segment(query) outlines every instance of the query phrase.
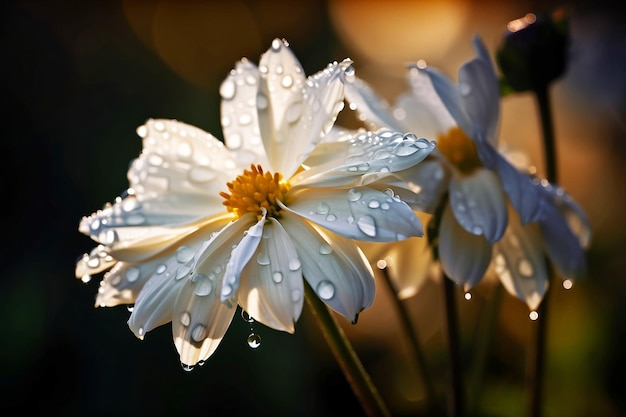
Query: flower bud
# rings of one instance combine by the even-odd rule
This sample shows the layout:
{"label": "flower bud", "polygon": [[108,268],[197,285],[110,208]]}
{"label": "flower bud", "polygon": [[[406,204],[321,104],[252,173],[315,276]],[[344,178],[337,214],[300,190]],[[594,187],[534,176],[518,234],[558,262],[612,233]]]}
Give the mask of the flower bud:
{"label": "flower bud", "polygon": [[560,9],[550,14],[537,15],[530,13],[523,17],[512,21],[508,23],[503,44],[496,52],[496,59],[502,73],[504,88],[518,92],[544,90],[550,83],[564,74],[567,64],[567,50],[570,42],[568,19],[564,10]]}

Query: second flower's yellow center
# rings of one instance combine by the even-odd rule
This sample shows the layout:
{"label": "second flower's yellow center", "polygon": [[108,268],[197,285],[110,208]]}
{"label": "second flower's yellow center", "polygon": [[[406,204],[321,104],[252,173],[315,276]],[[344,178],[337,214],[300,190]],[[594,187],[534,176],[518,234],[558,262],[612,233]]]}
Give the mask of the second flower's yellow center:
{"label": "second flower's yellow center", "polygon": [[223,203],[229,211],[240,217],[247,213],[256,213],[259,220],[262,216],[262,208],[267,209],[267,215],[273,217],[277,217],[281,209],[278,205],[277,201],[285,202],[285,194],[289,190],[290,186],[288,182],[284,181],[280,173],[271,174],[270,172],[264,172],[260,165],[251,165],[250,170],[246,170],[233,181],[226,183],[230,193],[222,192],[220,194],[225,200]]}
{"label": "second flower's yellow center", "polygon": [[438,150],[446,157],[448,161],[455,165],[461,172],[468,174],[472,172],[477,168],[483,166],[477,154],[476,146],[472,140],[464,133],[460,127],[456,126],[444,133],[438,136],[436,142]]}

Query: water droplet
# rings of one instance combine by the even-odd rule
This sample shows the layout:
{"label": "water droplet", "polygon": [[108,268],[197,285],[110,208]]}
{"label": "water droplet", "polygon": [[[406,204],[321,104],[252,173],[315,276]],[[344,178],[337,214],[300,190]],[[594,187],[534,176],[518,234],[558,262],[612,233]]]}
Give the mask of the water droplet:
{"label": "water droplet", "polygon": [[266,251],[261,251],[257,256],[257,263],[264,266],[270,264],[270,259]]}
{"label": "water droplet", "polygon": [[252,122],[252,118],[250,114],[246,113],[242,113],[239,117],[239,123],[241,126],[245,126],[250,124]]}
{"label": "water droplet", "polygon": [[517,267],[520,274],[525,277],[531,277],[534,273],[533,267],[531,263],[526,259],[521,259],[518,263]]}
{"label": "water droplet", "polygon": [[193,370],[194,368],[194,366],[192,365],[188,365],[181,362],[181,366],[184,371],[189,372]]}
{"label": "water droplet", "polygon": [[246,311],[242,309],[241,312],[241,316],[243,320],[249,323],[252,323],[256,320],[250,316],[247,311]]}
{"label": "water droplet", "polygon": [[136,267],[129,267],[125,274],[125,279],[129,282],[133,282],[137,280],[139,278],[140,274],[140,268]]}
{"label": "water droplet", "polygon": [[221,97],[225,100],[230,100],[235,96],[236,90],[236,85],[233,81],[232,79],[226,79],[221,85],[219,91]]}
{"label": "water droplet", "polygon": [[301,263],[298,258],[294,258],[290,260],[288,266],[291,272],[292,271],[296,271],[301,268]]}
{"label": "water droplet", "polygon": [[159,264],[156,269],[156,274],[160,274],[159,275],[166,271],[167,267],[165,264]]}
{"label": "water droplet", "polygon": [[534,321],[538,319],[539,316],[537,312],[535,311],[531,311],[529,315],[529,318]]}
{"label": "water droplet", "polygon": [[461,83],[460,85],[459,83],[459,88],[461,95],[465,97],[471,94],[472,90],[471,86],[470,85],[465,83]]}
{"label": "water droplet", "polygon": [[302,102],[298,101],[297,102],[293,102],[288,108],[286,111],[285,116],[285,120],[289,123],[294,123],[299,120],[302,114]]}
{"label": "water droplet", "polygon": [[185,312],[182,312],[179,319],[181,324],[186,327],[190,325],[191,321],[191,316],[189,312],[187,311],[183,311]]}
{"label": "water droplet", "polygon": [[331,254],[333,250],[331,246],[325,243],[321,245],[319,249],[319,253],[323,255]]}
{"label": "water droplet", "polygon": [[127,311],[132,313],[132,312],[134,309],[134,305],[127,305]]}
{"label": "water droplet", "polygon": [[564,289],[568,290],[572,288],[573,286],[573,281],[569,279],[565,279],[562,284]]}
{"label": "water droplet", "polygon": [[472,296],[473,295],[469,292],[467,292],[464,294],[464,298],[469,301],[470,299],[471,301]]}
{"label": "water droplet", "polygon": [[226,284],[222,287],[221,294],[224,297],[229,297],[232,293],[233,289],[229,284]]}
{"label": "water droplet", "polygon": [[268,106],[268,100],[264,94],[260,93],[257,95],[256,104],[257,108],[260,110],[265,110]]}
{"label": "water droplet", "polygon": [[392,149],[392,153],[395,155],[400,156],[409,156],[413,154],[418,151],[418,148],[412,143],[405,142],[401,142]]}
{"label": "water droplet", "polygon": [[[216,175],[214,171],[208,167],[200,166],[193,166],[189,171],[189,180],[195,183],[206,183],[215,179]],[[236,149],[236,147],[233,147],[229,141],[229,147],[232,149]]]}
{"label": "water droplet", "polygon": [[182,263],[186,263],[192,260],[194,255],[194,253],[192,249],[187,246],[182,246],[177,249],[176,254],[176,258],[178,262]]}
{"label": "water droplet", "polygon": [[141,125],[143,126],[138,127],[136,131],[139,137],[144,138],[147,136],[148,131],[146,126],[145,125]]}
{"label": "water droplet", "polygon": [[197,274],[193,279],[195,284],[194,289],[194,293],[198,296],[205,296],[210,295],[214,287],[214,283],[207,275],[203,274]]}
{"label": "water droplet", "polygon": [[302,296],[301,291],[297,289],[293,289],[291,294],[291,298],[293,302],[296,302],[300,300]]}
{"label": "water droplet", "polygon": [[472,233],[475,235],[479,235],[483,234],[483,228],[479,225],[474,225],[472,228]]}
{"label": "water droplet", "polygon": [[199,342],[203,341],[206,337],[207,330],[205,326],[201,324],[197,324],[193,329],[191,333],[191,337],[193,341]]}
{"label": "water droplet", "polygon": [[323,215],[328,214],[330,210],[330,206],[326,203],[322,202],[319,202],[317,205],[316,209],[316,213],[319,214]]}
{"label": "water droplet", "polygon": [[254,349],[257,349],[261,344],[261,338],[258,334],[254,333],[252,333],[247,337],[247,342],[250,347]]}
{"label": "water droplet", "polygon": [[285,75],[282,80],[281,84],[283,87],[288,88],[292,86],[293,84],[293,78],[289,75]]}
{"label": "water droplet", "polygon": [[377,200],[373,199],[369,201],[368,206],[370,208],[375,209],[380,207],[380,202]]}
{"label": "water droplet", "polygon": [[176,280],[179,280],[187,276],[191,273],[191,267],[188,265],[182,265],[177,269],[175,277]]}
{"label": "water droplet", "polygon": [[328,300],[330,299],[334,296],[335,292],[335,287],[333,283],[332,282],[327,280],[324,280],[319,282],[316,288],[316,291],[319,297],[324,300]]}
{"label": "water droplet", "polygon": [[283,278],[283,276],[282,272],[278,271],[274,271],[272,275],[272,278],[275,283],[279,283],[282,282]]}
{"label": "water droplet", "polygon": [[338,217],[334,214],[331,213],[326,216],[326,221],[332,222],[336,220],[337,218]]}
{"label": "water droplet", "polygon": [[376,226],[374,218],[370,216],[361,216],[357,221],[357,225],[359,229],[366,235],[370,237],[375,237],[377,234]]}
{"label": "water droplet", "polygon": [[348,200],[353,202],[358,201],[361,197],[362,196],[361,192],[355,189],[350,189],[348,192]]}

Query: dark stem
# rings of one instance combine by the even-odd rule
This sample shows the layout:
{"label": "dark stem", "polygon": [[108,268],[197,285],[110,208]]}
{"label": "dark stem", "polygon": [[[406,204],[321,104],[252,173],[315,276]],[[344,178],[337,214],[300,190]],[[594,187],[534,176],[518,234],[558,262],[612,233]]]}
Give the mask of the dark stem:
{"label": "dark stem", "polygon": [[450,417],[462,417],[464,414],[464,406],[463,379],[460,356],[460,346],[458,332],[458,324],[456,300],[455,296],[456,284],[448,277],[444,273],[443,278],[444,298],[446,321],[446,327],[449,349],[450,375],[450,385],[448,403],[448,412]]}
{"label": "dark stem", "polygon": [[389,274],[388,267],[383,267],[381,271],[385,281],[392,295],[392,302],[400,319],[400,324],[408,338],[413,352],[413,357],[418,368],[425,391],[425,399],[424,401],[426,410],[432,415],[435,397],[435,393],[425,357],[415,331],[413,327],[407,310],[404,303],[397,297],[397,290],[394,285]]}
{"label": "dark stem", "polygon": [[367,415],[371,417],[390,417],[391,415],[372,382],[342,329],[326,305],[319,299],[317,295],[305,280],[305,298],[335,358],[339,364],[347,380]]}
{"label": "dark stem", "polygon": [[[530,353],[530,365],[528,378],[529,390],[529,404],[528,411],[530,417],[540,417],[542,413],[542,404],[545,361],[547,340],[548,305],[549,297],[553,284],[552,273],[550,273],[549,278],[548,288],[542,302],[537,310],[538,317],[534,325],[534,338]],[[551,113],[548,86],[538,87],[535,93],[536,100],[540,115],[544,147],[546,178],[552,183],[556,183],[557,177],[555,139]]]}

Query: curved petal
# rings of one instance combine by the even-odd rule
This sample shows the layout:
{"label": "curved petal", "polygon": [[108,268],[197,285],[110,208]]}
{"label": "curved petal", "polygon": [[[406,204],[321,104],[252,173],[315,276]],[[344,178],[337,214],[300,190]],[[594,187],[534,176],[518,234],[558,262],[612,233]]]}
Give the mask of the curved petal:
{"label": "curved petal", "polygon": [[375,283],[372,270],[367,259],[354,242],[341,236],[313,226],[307,222],[289,212],[285,212],[280,222],[291,237],[296,235],[299,239],[292,239],[302,263],[302,272],[306,280],[322,301],[352,322],[356,322],[360,312],[372,305],[375,293]]}
{"label": "curved petal", "polygon": [[263,79],[259,100],[264,106],[257,104],[261,136],[273,170],[281,172],[286,178],[290,177],[298,168],[315,146],[330,129],[343,105],[343,84],[340,77],[350,63],[332,64],[326,69],[305,80],[301,66],[285,42],[275,39],[272,43],[272,47],[262,56],[260,66]]}
{"label": "curved petal", "polygon": [[450,205],[459,224],[468,232],[475,235],[482,235],[491,243],[498,241],[502,237],[507,225],[507,210],[506,203],[498,177],[491,171],[484,169],[479,169],[470,175],[461,177],[455,176],[450,180]]}
{"label": "curved petal", "polygon": [[260,81],[261,76],[258,67],[246,59],[241,59],[220,86],[221,106],[221,124],[226,146],[235,154],[240,165],[247,166],[253,163],[268,167],[269,163],[261,138],[257,112],[257,107],[264,105],[264,97],[258,98]]}
{"label": "curved petal", "polygon": [[359,119],[363,121],[370,129],[375,130],[382,128],[387,128],[401,131],[405,130],[403,126],[398,120],[393,117],[391,109],[388,102],[381,97],[363,80],[353,75],[346,75],[344,84],[345,86],[345,99],[349,102],[351,110],[355,110],[359,115]]}
{"label": "curved petal", "polygon": [[110,255],[109,248],[103,245],[98,245],[88,253],[84,253],[77,261],[75,268],[75,277],[80,279],[86,282],[90,281],[92,275],[94,275],[109,269],[115,265],[118,261]]}
{"label": "curved petal", "polygon": [[263,228],[266,221],[266,210],[263,208],[263,216],[253,225],[247,230],[243,232],[243,237],[237,245],[232,249],[230,257],[227,263],[223,278],[223,288],[230,288],[228,292],[222,293],[221,298],[221,302],[226,302],[230,299],[233,299],[236,292],[240,284],[240,277],[243,269],[254,255],[261,241],[261,237],[263,233]]}
{"label": "curved petal", "polygon": [[460,88],[439,71],[433,68],[428,67],[423,70],[428,74],[432,83],[433,87],[450,114],[457,124],[469,138],[476,140],[475,128],[474,124],[469,117],[466,111]]}
{"label": "curved petal", "polygon": [[512,295],[525,302],[531,310],[536,310],[541,302],[548,288],[548,278],[545,260],[542,248],[541,234],[537,223],[522,225],[518,217],[513,210],[509,210],[509,220],[507,229],[502,239],[494,245],[492,264],[496,273],[506,290]]}
{"label": "curved petal", "polygon": [[[459,87],[461,94],[463,106],[469,117],[473,122],[475,128],[481,133],[478,137],[485,138],[488,143],[492,146],[496,147],[497,143],[497,133],[499,120],[500,104],[500,91],[499,82],[490,61],[486,61],[479,57],[472,60],[466,63],[460,68],[459,75]],[[467,135],[471,138],[477,139],[477,134],[473,136]]]}
{"label": "curved petal", "polygon": [[457,222],[450,207],[446,205],[441,221],[438,239],[439,243],[438,252],[441,266],[445,274],[458,285],[464,285],[467,290],[477,284],[483,277],[488,267],[491,260],[492,248],[488,241],[482,236],[474,235],[466,232]]}
{"label": "curved petal", "polygon": [[[382,130],[377,132],[361,132],[355,137],[348,141],[332,143],[333,148],[336,152],[332,157],[326,152],[329,158],[324,164],[312,167],[297,174],[289,180],[293,189],[304,186],[319,187],[349,185],[365,185],[386,176],[391,172],[399,171],[414,166],[423,160],[436,148],[434,143],[423,138],[418,138],[410,133],[405,134],[388,130]],[[322,146],[331,146],[324,143]]]}
{"label": "curved petal", "polygon": [[293,202],[287,207],[282,207],[325,228],[348,238],[367,241],[392,241],[403,240],[412,236],[423,236],[422,224],[409,206],[393,195],[366,187],[360,187],[351,189],[337,189],[331,188],[305,189],[290,198]]}
{"label": "curved petal", "polygon": [[188,367],[192,366],[210,357],[217,348],[229,326],[236,310],[236,306],[224,304],[220,300],[220,280],[212,280],[210,275],[202,274],[197,274],[190,280],[185,281],[175,305],[172,320],[172,328],[174,343],[180,356],[181,363]]}
{"label": "curved petal", "polygon": [[546,250],[552,262],[564,278],[574,280],[584,277],[587,271],[586,259],[583,247],[581,246],[579,238],[573,233],[568,224],[554,204],[544,204],[542,217],[540,221],[541,231],[544,241]]}
{"label": "curved petal", "polygon": [[[276,219],[269,218],[263,232],[263,236],[256,252],[256,260],[249,263],[242,272],[242,279],[238,294],[239,305],[252,317],[257,321],[274,329],[293,333],[295,329],[295,323],[301,315],[304,297],[301,262],[298,253],[290,236]],[[304,238],[299,235],[293,235],[300,239]]]}

